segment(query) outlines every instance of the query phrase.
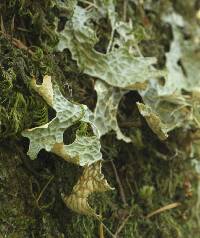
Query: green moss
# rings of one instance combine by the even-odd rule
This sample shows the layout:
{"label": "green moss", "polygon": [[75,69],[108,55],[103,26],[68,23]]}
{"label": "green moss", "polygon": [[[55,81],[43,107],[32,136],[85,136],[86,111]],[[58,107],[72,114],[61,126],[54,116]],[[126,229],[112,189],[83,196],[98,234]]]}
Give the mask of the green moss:
{"label": "green moss", "polygon": [[20,133],[21,131],[30,126],[36,126],[41,124],[47,122],[48,118],[48,109],[46,105],[29,87],[29,83],[33,75],[37,75],[36,66],[30,60],[28,55],[20,50],[13,48],[9,41],[1,37],[0,40],[0,55],[1,59],[0,76],[0,91],[1,89],[0,104],[1,123],[0,132],[0,138],[1,140],[8,137],[14,136]]}

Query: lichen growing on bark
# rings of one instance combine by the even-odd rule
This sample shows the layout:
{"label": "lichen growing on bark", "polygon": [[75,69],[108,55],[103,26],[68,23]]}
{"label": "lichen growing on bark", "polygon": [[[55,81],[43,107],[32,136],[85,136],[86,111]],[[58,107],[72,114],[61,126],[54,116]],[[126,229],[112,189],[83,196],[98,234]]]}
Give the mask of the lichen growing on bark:
{"label": "lichen growing on bark", "polygon": [[[0,63],[0,215],[0,236],[20,238],[33,237],[85,237],[130,237],[143,238],[199,237],[200,229],[199,204],[200,195],[199,188],[199,107],[198,85],[199,33],[199,19],[196,17],[200,7],[197,1],[156,1],[152,0],[144,1],[97,1],[66,1],[54,0],[28,1],[6,0],[0,2]],[[89,216],[80,215],[67,208],[60,194],[70,195],[75,185],[83,173],[83,169],[66,162],[53,153],[41,150],[33,162],[27,155],[29,143],[20,133],[25,129],[40,126],[52,120],[56,113],[32,87],[32,78],[37,79],[37,84],[41,84],[44,75],[51,75],[53,83],[57,84],[63,96],[72,103],[85,104],[94,113],[100,90],[95,91],[98,80],[106,85],[119,91],[124,90],[120,100],[114,100],[103,115],[108,120],[113,117],[107,116],[114,107],[114,120],[115,126],[109,127],[110,123],[106,121],[107,131],[101,138],[101,150],[103,157],[102,171],[109,182],[116,189],[103,194],[93,194],[88,201],[103,218],[102,222]],[[83,55],[79,55],[78,48],[84,46],[87,42],[72,48],[65,46],[62,52],[57,51],[61,34],[67,30],[73,30],[73,18],[76,5],[88,14],[87,24],[80,30],[90,29],[86,40],[90,40],[95,32],[95,41],[88,42],[96,56],[104,60],[104,64],[94,65],[92,73],[91,64],[85,64]],[[143,61],[148,58],[157,60],[157,64],[150,67],[150,78],[145,67],[145,77],[137,74],[141,83],[129,88],[126,79],[122,79],[123,85],[116,76],[125,68],[114,71],[114,84],[103,74],[110,71],[106,60],[112,55],[117,56],[117,52],[121,52],[121,47],[127,48],[129,60],[138,57]],[[82,124],[78,123],[68,128],[63,135],[63,140],[66,145],[73,144],[78,129],[82,136],[86,131],[81,129]],[[159,117],[159,125],[150,122],[140,114],[136,103],[143,103],[153,115]],[[177,59],[174,66],[182,80],[188,84],[182,86],[170,81],[175,77],[174,69],[170,63],[178,46],[182,52]],[[161,142],[154,127],[160,125],[167,127],[168,138]],[[184,25],[175,27],[170,17],[175,14],[184,19]],[[116,138],[117,130],[132,141],[128,144]],[[170,75],[159,78],[151,72],[162,72],[167,70]],[[131,74],[128,74],[128,82],[132,80]],[[86,58],[91,56],[91,48]],[[127,73],[133,73],[133,67]],[[104,65],[105,72],[100,68]],[[137,83],[137,77],[132,81]],[[91,133],[91,127],[86,132]],[[128,67],[127,62],[123,66]]]}

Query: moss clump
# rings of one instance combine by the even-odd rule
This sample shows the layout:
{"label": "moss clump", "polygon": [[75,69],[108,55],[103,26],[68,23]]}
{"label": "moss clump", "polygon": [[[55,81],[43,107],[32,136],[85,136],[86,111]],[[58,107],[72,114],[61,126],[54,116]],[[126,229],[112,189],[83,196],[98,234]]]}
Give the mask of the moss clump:
{"label": "moss clump", "polygon": [[1,59],[0,74],[0,88],[1,92],[0,99],[0,111],[1,117],[0,138],[1,140],[8,137],[14,136],[18,134],[24,129],[28,126],[36,126],[41,124],[47,122],[48,118],[48,109],[46,105],[33,91],[30,87],[29,83],[34,74],[36,76],[36,68],[38,72],[38,69],[31,60],[30,56],[20,50],[13,47],[8,40],[1,36],[0,41],[0,55]]}

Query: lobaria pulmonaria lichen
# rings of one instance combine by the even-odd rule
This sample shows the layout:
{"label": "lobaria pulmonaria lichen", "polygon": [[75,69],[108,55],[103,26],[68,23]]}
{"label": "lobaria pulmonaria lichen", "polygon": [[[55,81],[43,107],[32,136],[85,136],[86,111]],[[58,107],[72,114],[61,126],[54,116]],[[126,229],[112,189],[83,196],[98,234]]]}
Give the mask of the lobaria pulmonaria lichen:
{"label": "lobaria pulmonaria lichen", "polygon": [[200,194],[199,131],[200,121],[199,104],[200,82],[199,78],[200,72],[199,62],[200,58],[199,5],[197,0],[158,1],[152,0],[145,1],[99,0],[43,0],[39,1],[21,0],[2,0],[0,4],[0,165],[0,237],[22,238],[33,237],[71,238],[80,237],[86,238],[101,237],[152,238],[191,237],[198,238],[200,233]]}

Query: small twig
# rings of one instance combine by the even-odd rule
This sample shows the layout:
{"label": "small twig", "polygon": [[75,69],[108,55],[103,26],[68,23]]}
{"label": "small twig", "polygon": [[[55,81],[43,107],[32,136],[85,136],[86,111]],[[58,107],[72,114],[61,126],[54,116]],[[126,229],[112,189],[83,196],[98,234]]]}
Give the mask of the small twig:
{"label": "small twig", "polygon": [[200,206],[200,176],[198,176],[197,179],[198,180],[197,187],[197,203],[196,203],[194,215],[195,215],[198,225],[200,226],[200,218],[199,214]]}
{"label": "small twig", "polygon": [[102,222],[99,224],[99,238],[104,238],[104,228]]}
{"label": "small twig", "polygon": [[111,51],[112,47],[113,41],[115,30],[116,29],[112,29],[111,36],[107,49],[106,53],[109,53]]}
{"label": "small twig", "polygon": [[150,213],[146,216],[147,219],[155,215],[165,211],[168,210],[175,208],[181,205],[181,203],[177,202],[175,203],[169,204],[154,211]]}
{"label": "small twig", "polygon": [[132,188],[130,183],[129,182],[127,175],[126,178],[126,182],[128,186],[132,196],[133,194],[134,196],[134,192]]}
{"label": "small twig", "polygon": [[112,238],[115,238],[115,236],[107,227],[103,222],[102,225],[108,233]]}
{"label": "small twig", "polygon": [[11,26],[11,38],[12,36],[14,31],[15,25],[15,14],[12,19]]}
{"label": "small twig", "polygon": [[116,168],[112,160],[111,161],[111,162],[113,169],[116,179],[116,180],[118,184],[121,198],[124,205],[126,208],[127,204],[126,199],[123,187],[121,182]]}
{"label": "small twig", "polygon": [[1,28],[0,29],[2,33],[5,33],[5,29],[3,21],[3,18],[1,14],[1,22],[0,26]]}
{"label": "small twig", "polygon": [[102,226],[112,238],[116,238],[114,234],[108,229],[110,228],[106,228],[108,227],[103,223],[101,219],[97,217],[97,219],[101,224]]}
{"label": "small twig", "polygon": [[85,4],[90,5],[86,8],[91,7],[93,7],[97,9],[99,8],[93,3],[89,1],[85,0],[79,0],[79,2],[81,2]]}
{"label": "small twig", "polygon": [[31,232],[32,238],[35,238],[35,236],[33,232]]}
{"label": "small twig", "polygon": [[123,21],[126,22],[127,14],[127,2],[128,4],[127,0],[124,0],[123,9]]}
{"label": "small twig", "polygon": [[132,215],[131,212],[123,221],[117,230],[114,235],[116,237],[114,238],[118,238],[117,237],[124,227],[129,219]]}
{"label": "small twig", "polygon": [[33,191],[33,185],[34,183],[37,187],[38,192],[40,190],[40,186],[37,180],[35,178],[35,181],[31,180],[34,178],[32,177],[30,177],[29,180],[31,194],[34,199],[35,200],[36,200],[36,196]]}
{"label": "small twig", "polygon": [[15,38],[14,38],[8,34],[3,32],[4,31],[0,31],[1,35],[2,34],[10,40],[13,45],[20,49],[24,49],[25,50],[32,55],[34,55],[34,52],[31,50],[23,43],[19,40]]}
{"label": "small twig", "polygon": [[44,192],[52,180],[53,180],[54,176],[50,177],[50,178],[46,184],[41,191],[37,199],[36,200],[36,201],[38,205],[39,201],[41,198]]}

